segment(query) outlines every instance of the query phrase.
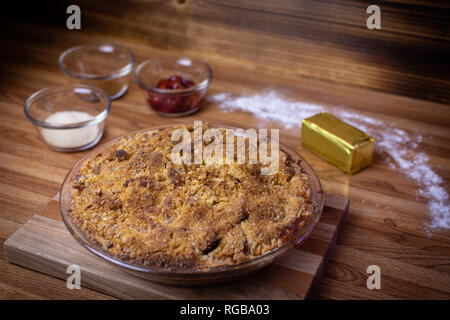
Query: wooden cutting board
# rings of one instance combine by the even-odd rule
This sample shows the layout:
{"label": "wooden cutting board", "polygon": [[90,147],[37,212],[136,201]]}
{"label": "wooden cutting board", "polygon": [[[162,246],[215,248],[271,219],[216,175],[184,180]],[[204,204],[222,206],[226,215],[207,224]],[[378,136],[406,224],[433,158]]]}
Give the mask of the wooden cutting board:
{"label": "wooden cutting board", "polygon": [[71,235],[62,222],[49,218],[59,216],[58,197],[54,198],[39,215],[35,215],[30,219],[4,243],[5,256],[9,262],[65,280],[70,276],[66,272],[67,266],[75,264],[81,267],[81,287],[87,287],[123,299],[303,299],[308,298],[315,284],[320,278],[325,264],[331,252],[348,212],[349,200],[326,195],[323,216],[307,241],[273,264],[242,280],[221,286],[201,288],[184,288],[161,285],[137,278],[118,267],[111,264],[94,255],[80,245]]}

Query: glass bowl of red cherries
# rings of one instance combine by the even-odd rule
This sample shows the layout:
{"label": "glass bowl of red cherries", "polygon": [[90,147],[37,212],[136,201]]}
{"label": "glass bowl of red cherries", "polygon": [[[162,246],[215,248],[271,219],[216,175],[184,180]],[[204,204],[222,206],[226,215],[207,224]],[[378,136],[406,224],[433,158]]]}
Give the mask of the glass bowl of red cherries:
{"label": "glass bowl of red cherries", "polygon": [[145,61],[138,66],[135,72],[135,77],[137,84],[143,89],[148,104],[154,111],[161,115],[174,117],[187,115],[196,112],[200,107],[200,103],[206,94],[208,86],[212,78],[212,70],[206,63],[185,57],[166,57],[162,58],[155,58]]}

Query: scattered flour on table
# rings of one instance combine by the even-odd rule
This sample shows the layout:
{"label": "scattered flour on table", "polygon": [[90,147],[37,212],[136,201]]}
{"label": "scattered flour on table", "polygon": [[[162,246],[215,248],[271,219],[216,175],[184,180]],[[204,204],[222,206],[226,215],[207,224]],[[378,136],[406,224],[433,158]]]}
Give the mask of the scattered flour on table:
{"label": "scattered flour on table", "polygon": [[323,111],[329,112],[360,129],[372,135],[375,139],[375,147],[382,155],[391,168],[398,169],[408,177],[416,182],[419,187],[417,193],[428,200],[428,206],[431,217],[431,222],[429,226],[432,229],[450,229],[450,204],[449,195],[445,185],[445,181],[439,176],[428,162],[429,158],[426,153],[415,151],[423,139],[422,135],[415,133],[408,133],[404,130],[392,127],[378,119],[356,113],[309,103],[293,101],[288,100],[275,91],[268,91],[250,96],[233,96],[228,93],[221,93],[207,98],[213,102],[218,103],[219,107],[226,111],[241,110],[251,113],[264,120],[278,121],[286,128],[292,128],[301,126],[301,120]]}

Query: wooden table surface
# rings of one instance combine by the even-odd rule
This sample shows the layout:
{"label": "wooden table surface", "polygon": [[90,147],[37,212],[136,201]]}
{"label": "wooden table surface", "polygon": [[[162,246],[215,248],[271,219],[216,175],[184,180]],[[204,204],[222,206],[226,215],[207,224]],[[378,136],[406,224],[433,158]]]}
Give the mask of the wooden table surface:
{"label": "wooden table surface", "polygon": [[[422,133],[424,137],[417,150],[426,153],[435,172],[442,177],[447,192],[450,179],[450,74],[447,62],[450,51],[448,39],[450,6],[448,2],[423,4],[418,1],[382,1],[382,30],[368,30],[365,25],[367,3],[352,1],[257,1],[186,1],[153,1],[81,2],[82,30],[68,31],[65,25],[67,2],[44,3],[22,9],[17,5],[2,11],[1,27],[3,35],[0,68],[0,238],[2,243],[56,194],[67,171],[84,153],[57,153],[47,148],[23,114],[23,103],[30,94],[42,88],[67,82],[57,67],[57,56],[67,48],[85,42],[115,41],[126,45],[136,54],[138,62],[154,56],[183,54],[207,61],[215,71],[209,94],[227,92],[237,95],[262,92],[267,87],[278,90],[291,99],[323,105],[379,118],[389,126],[396,126],[408,132]],[[121,99],[113,102],[103,141],[125,132],[160,124],[201,119],[254,128],[280,128],[281,140],[301,152],[319,174],[326,193],[351,199],[349,218],[313,297],[327,299],[450,299],[450,233],[448,229],[431,229],[426,226],[430,221],[426,198],[418,194],[419,185],[401,171],[391,168],[382,153],[377,152],[371,167],[351,177],[300,147],[300,126],[285,130],[278,122],[262,121],[257,116],[239,111],[226,113],[212,102],[205,102],[200,113],[184,118],[171,119],[158,117],[146,104],[138,86],[132,81],[128,93]],[[67,290],[65,282],[7,263],[0,250],[0,298],[19,299],[109,299],[109,297],[87,289]],[[381,290],[369,290],[366,286],[368,265],[378,265],[381,269]]]}

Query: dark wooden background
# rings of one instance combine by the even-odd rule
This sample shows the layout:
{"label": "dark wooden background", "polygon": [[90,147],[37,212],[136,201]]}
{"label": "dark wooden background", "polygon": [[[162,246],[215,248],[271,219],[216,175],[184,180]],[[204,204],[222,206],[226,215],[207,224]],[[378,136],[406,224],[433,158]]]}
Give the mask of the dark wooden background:
{"label": "dark wooden background", "polygon": [[[6,239],[55,195],[67,171],[83,153],[63,154],[48,150],[23,114],[23,103],[30,94],[42,88],[67,82],[56,65],[59,54],[68,47],[88,42],[115,41],[131,47],[139,62],[153,56],[182,54],[208,61],[215,73],[209,93],[228,92],[235,93],[258,92],[268,86],[285,91],[295,99],[371,113],[404,130],[418,130],[428,136],[417,151],[426,151],[437,173],[450,184],[450,91],[449,48],[450,2],[409,0],[387,1],[314,0],[208,1],[204,0],[136,1],[15,1],[2,4],[0,24],[2,47],[0,51],[0,241]],[[399,172],[394,172],[377,154],[371,168],[351,177],[300,148],[300,129],[281,130],[282,140],[302,153],[318,172],[326,192],[351,199],[349,218],[315,294],[315,298],[450,298],[450,233],[446,230],[428,234],[423,227],[429,220],[425,199],[416,196],[417,185]],[[69,291],[63,282],[7,263],[0,251],[0,298],[109,298],[89,290]],[[137,86],[132,82],[129,92],[121,99],[114,102],[103,141],[127,131],[177,121],[158,117],[147,107]],[[211,103],[205,103],[200,113],[184,119],[219,120],[229,124],[257,127],[269,125],[244,112],[225,113]],[[367,265],[376,263],[382,267],[382,290],[370,291],[365,286]],[[69,31],[66,27],[66,8],[70,3],[81,6],[82,30]],[[366,7],[377,3],[381,8],[381,30],[367,30],[366,25]]]}
{"label": "dark wooden background", "polygon": [[[50,46],[55,39],[36,28],[35,23],[46,24],[65,31],[66,9],[69,4],[78,4],[82,9],[82,33],[118,36],[137,43],[168,51],[191,50],[198,56],[217,58],[230,64],[251,69],[255,67],[269,74],[283,75],[294,82],[300,78],[310,78],[377,90],[446,103],[450,101],[450,70],[449,65],[450,1],[425,1],[403,0],[392,1],[312,0],[267,0],[253,1],[231,0],[168,0],[164,1],[147,0],[113,1],[38,1],[25,4],[18,0],[13,10],[3,10],[7,18],[22,22],[28,27],[19,26],[21,33],[8,22],[1,29],[15,39],[21,37],[27,49],[37,43],[47,42]],[[367,18],[366,9],[369,4],[378,4],[381,8],[382,30],[368,30],[365,23]],[[19,58],[16,51],[12,51],[12,58]]]}

